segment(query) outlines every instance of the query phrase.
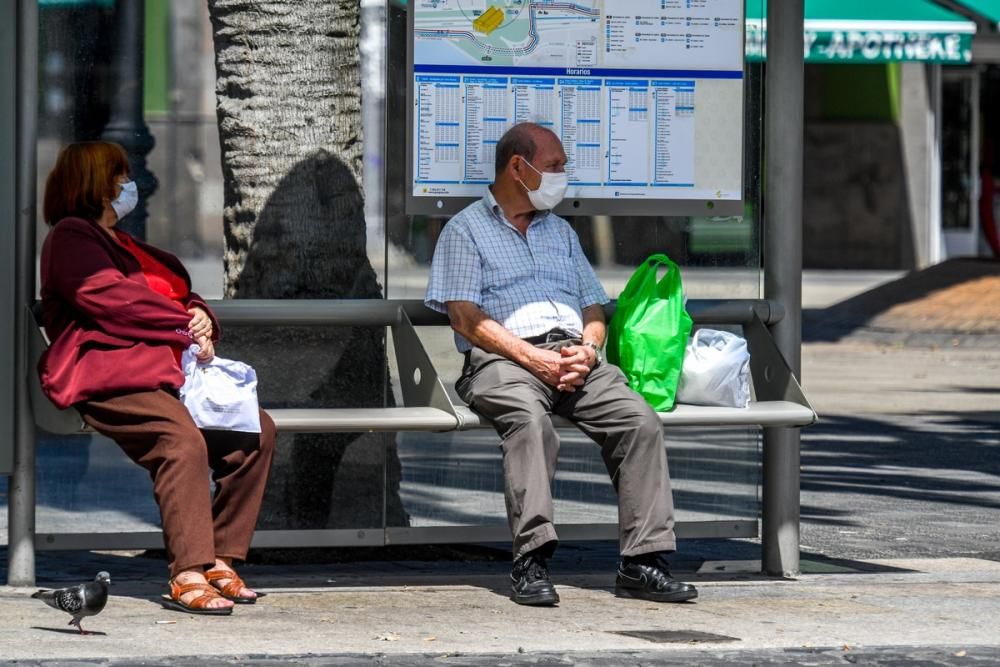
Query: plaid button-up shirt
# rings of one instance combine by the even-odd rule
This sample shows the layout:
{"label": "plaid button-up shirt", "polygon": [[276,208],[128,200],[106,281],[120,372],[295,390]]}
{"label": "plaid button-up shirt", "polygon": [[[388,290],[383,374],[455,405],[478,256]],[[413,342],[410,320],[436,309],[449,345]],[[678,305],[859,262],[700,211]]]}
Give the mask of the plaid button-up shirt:
{"label": "plaid button-up shirt", "polygon": [[[530,224],[525,238],[507,219],[489,190],[483,199],[467,207],[446,224],[440,236],[435,250],[425,304],[436,311],[447,313],[447,301],[470,301],[518,337],[533,337],[557,328],[580,335],[583,327],[582,310],[591,305],[608,303],[609,299],[581,247],[578,237],[566,221],[548,211],[538,212]],[[460,353],[471,349],[472,344],[456,332],[455,341]]]}

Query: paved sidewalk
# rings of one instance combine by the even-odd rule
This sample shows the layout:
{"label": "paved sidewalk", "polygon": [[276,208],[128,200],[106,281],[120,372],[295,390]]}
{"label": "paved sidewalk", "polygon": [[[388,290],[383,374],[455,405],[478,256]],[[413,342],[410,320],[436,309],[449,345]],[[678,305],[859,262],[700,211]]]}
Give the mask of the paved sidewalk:
{"label": "paved sidewalk", "polygon": [[802,431],[802,548],[844,558],[973,556],[1000,560],[1000,262],[989,260],[953,260],[889,281],[825,308],[805,311],[802,383],[820,418],[819,423]]}
{"label": "paved sidewalk", "polygon": [[[269,595],[253,607],[239,607],[229,618],[201,618],[164,610],[157,605],[159,562],[116,554],[93,555],[75,567],[96,569],[101,561],[113,573],[113,596],[103,614],[83,624],[99,636],[80,636],[65,625],[67,617],[30,598],[28,589],[0,588],[0,657],[13,661],[142,660],[180,665],[176,658],[218,656],[230,662],[269,664],[282,656],[297,656],[308,664],[364,664],[379,655],[381,664],[576,664],[626,664],[676,660],[678,664],[717,664],[781,659],[773,664],[856,664],[861,656],[870,656],[873,664],[992,664],[1000,660],[1000,562],[972,559],[840,561],[806,560],[799,580],[780,580],[755,574],[759,564],[749,561],[707,561],[684,576],[698,585],[702,596],[694,603],[667,605],[615,598],[610,573],[604,569],[607,551],[570,547],[553,565],[553,576],[563,601],[558,608],[522,608],[507,600],[506,563],[426,563],[408,562],[246,567],[245,575]],[[938,662],[916,662],[931,655]]]}
{"label": "paved sidewalk", "polygon": [[[803,434],[803,575],[794,581],[759,576],[759,544],[753,541],[683,542],[674,571],[701,589],[696,603],[663,606],[613,596],[614,544],[563,545],[551,568],[563,601],[557,609],[520,608],[506,599],[508,562],[503,546],[469,549],[421,563],[398,551],[384,560],[298,565],[250,565],[242,573],[269,596],[253,607],[239,607],[231,618],[200,618],[162,610],[156,602],[164,579],[162,562],[125,553],[39,553],[38,584],[56,587],[89,579],[101,568],[112,572],[113,597],[106,611],[83,626],[106,634],[81,638],[65,625],[68,617],[28,598],[32,590],[0,587],[0,660],[22,664],[151,664],[460,665],[847,665],[1000,665],[1000,358],[1000,264],[985,262],[952,262],[886,283],[830,308],[825,300],[852,286],[819,275],[828,292],[807,315],[807,343],[803,351],[805,389],[823,419]],[[953,326],[956,311],[973,314],[962,326]],[[0,547],[0,582],[7,554]],[[861,276],[874,284],[886,276]]]}

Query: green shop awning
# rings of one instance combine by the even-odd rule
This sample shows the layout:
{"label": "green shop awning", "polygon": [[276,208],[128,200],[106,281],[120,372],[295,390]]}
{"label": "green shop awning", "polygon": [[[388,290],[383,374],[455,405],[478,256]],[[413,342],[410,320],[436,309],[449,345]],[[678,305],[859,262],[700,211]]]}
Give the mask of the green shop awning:
{"label": "green shop awning", "polygon": [[[951,64],[965,64],[972,61],[972,39],[976,29],[975,23],[928,0],[805,0],[805,61],[817,63],[878,63],[912,61]],[[748,60],[762,60],[766,55],[766,2],[762,0],[747,0],[746,47]],[[983,4],[995,6],[1000,3],[987,0],[978,0]],[[970,4],[972,0],[963,0],[963,4]]]}
{"label": "green shop awning", "polygon": [[955,0],[955,3],[960,6],[989,23],[995,29],[1000,29],[1000,0]]}

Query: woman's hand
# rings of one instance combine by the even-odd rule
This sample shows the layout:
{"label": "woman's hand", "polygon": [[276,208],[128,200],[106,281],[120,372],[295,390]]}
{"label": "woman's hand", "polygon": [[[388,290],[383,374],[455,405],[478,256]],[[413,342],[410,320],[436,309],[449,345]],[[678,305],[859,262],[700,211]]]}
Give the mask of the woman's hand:
{"label": "woman's hand", "polygon": [[200,350],[196,355],[197,362],[208,363],[214,358],[214,345],[209,337],[197,337],[195,342],[199,345]]}
{"label": "woman's hand", "polygon": [[188,313],[192,315],[192,319],[189,323],[189,330],[193,338],[197,339],[203,337],[211,339],[213,332],[212,321],[206,311],[201,308],[196,306],[188,310]]}

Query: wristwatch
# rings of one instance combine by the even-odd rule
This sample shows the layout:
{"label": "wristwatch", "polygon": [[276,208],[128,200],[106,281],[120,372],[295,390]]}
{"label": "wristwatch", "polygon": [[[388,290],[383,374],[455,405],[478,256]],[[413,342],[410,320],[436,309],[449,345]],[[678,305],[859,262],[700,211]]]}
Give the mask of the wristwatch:
{"label": "wristwatch", "polygon": [[583,345],[590,348],[595,352],[596,360],[595,366],[603,362],[603,358],[600,346],[595,343],[591,341],[585,341]]}

